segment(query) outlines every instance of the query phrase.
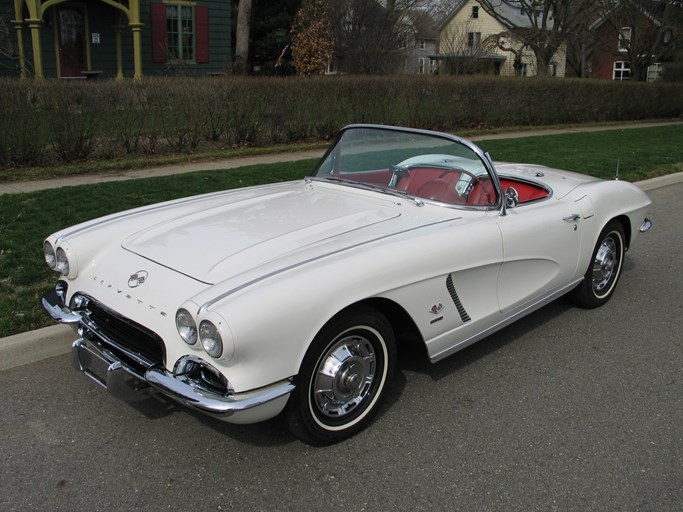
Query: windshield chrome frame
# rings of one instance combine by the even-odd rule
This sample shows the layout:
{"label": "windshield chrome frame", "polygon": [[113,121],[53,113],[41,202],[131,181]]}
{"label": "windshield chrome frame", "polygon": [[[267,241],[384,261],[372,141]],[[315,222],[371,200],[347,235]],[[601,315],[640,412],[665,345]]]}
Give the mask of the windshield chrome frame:
{"label": "windshield chrome frame", "polygon": [[498,210],[501,216],[505,214],[505,203],[501,184],[490,155],[472,142],[466,139],[443,132],[397,126],[373,124],[350,124],[342,128],[336,136],[333,142],[321,158],[316,166],[311,178],[325,179],[317,174],[320,168],[331,153],[338,150],[338,144],[340,140],[347,131],[355,129],[370,129],[428,136],[447,140],[465,146],[478,156],[490,177],[497,196],[495,204],[489,206],[459,205],[453,205],[412,196],[406,196],[418,201],[461,209],[471,209],[491,211]]}

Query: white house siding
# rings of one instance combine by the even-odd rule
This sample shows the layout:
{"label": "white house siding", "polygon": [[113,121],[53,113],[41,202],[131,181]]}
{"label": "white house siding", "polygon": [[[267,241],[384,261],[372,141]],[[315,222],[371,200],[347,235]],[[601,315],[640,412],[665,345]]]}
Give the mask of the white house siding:
{"label": "white house siding", "polygon": [[[443,55],[449,53],[447,50],[449,37],[452,40],[454,34],[461,34],[469,32],[480,32],[482,42],[488,37],[506,31],[505,27],[497,20],[486,12],[476,0],[467,0],[455,13],[451,12],[449,19],[439,27],[439,54]],[[496,48],[489,51],[505,58],[505,60],[501,65],[500,74],[504,76],[514,76],[514,54]],[[532,50],[524,49],[521,63],[525,64],[527,77],[537,75],[536,59]],[[564,47],[558,51],[556,62],[557,66],[557,76],[565,77],[566,61]],[[472,6],[478,6],[478,19],[472,19]],[[467,50],[466,45],[462,50]]]}

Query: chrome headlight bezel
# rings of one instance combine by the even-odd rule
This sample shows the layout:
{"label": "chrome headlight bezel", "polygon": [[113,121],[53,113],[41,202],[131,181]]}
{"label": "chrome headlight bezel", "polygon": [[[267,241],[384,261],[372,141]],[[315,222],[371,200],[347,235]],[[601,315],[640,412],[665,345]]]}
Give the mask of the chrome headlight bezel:
{"label": "chrome headlight bezel", "polygon": [[43,249],[45,261],[48,266],[51,270],[56,270],[57,263],[56,258],[56,254],[55,250],[53,246],[50,242],[46,240],[43,245]]}
{"label": "chrome headlight bezel", "polygon": [[46,264],[52,270],[60,274],[67,279],[72,280],[76,278],[78,274],[78,268],[77,259],[73,250],[69,243],[58,238],[52,237],[48,237],[43,244],[43,253]]}
{"label": "chrome headlight bezel", "polygon": [[197,325],[191,313],[186,308],[179,308],[176,313],[175,320],[176,328],[180,337],[187,344],[191,346],[196,346],[199,340]]}
{"label": "chrome headlight bezel", "polygon": [[55,252],[56,256],[56,260],[55,269],[63,275],[65,276],[69,276],[71,269],[69,260],[68,256],[66,252],[63,247],[58,247]]}
{"label": "chrome headlight bezel", "polygon": [[220,358],[223,354],[223,341],[220,333],[218,327],[208,320],[201,320],[199,327],[199,338],[206,353],[213,358]]}

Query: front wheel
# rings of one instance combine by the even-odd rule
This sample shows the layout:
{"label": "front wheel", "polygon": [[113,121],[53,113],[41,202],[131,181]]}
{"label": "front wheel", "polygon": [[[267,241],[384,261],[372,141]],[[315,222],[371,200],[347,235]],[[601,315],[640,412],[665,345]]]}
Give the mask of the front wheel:
{"label": "front wheel", "polygon": [[618,221],[612,221],[602,230],[592,254],[591,263],[581,284],[571,292],[570,298],[576,305],[586,308],[594,308],[603,305],[611,298],[622,271],[625,248],[623,226]]}
{"label": "front wheel", "polygon": [[342,313],[330,321],[314,339],[305,356],[296,380],[296,387],[287,406],[286,417],[290,431],[305,442],[315,445],[331,444],[352,436],[369,424],[379,407],[393,377],[395,362],[395,341],[393,332],[385,317],[371,308],[355,308]]}

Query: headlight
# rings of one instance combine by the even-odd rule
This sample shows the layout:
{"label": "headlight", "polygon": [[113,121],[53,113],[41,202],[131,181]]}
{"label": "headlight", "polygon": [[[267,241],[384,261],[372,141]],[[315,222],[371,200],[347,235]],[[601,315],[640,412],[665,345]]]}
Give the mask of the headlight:
{"label": "headlight", "polygon": [[63,276],[68,276],[70,272],[70,267],[68,258],[65,251],[61,247],[56,250],[56,270],[60,272]]}
{"label": "headlight", "polygon": [[45,260],[50,269],[56,270],[56,256],[55,251],[53,247],[49,242],[45,241],[43,247]]}
{"label": "headlight", "polygon": [[223,352],[223,342],[219,332],[215,325],[207,320],[205,320],[200,323],[199,332],[199,336],[203,347],[207,354],[213,358],[217,358],[221,356]]}
{"label": "headlight", "polygon": [[197,329],[196,324],[191,314],[186,309],[182,308],[177,311],[175,319],[178,332],[181,338],[189,345],[195,345],[197,342]]}

